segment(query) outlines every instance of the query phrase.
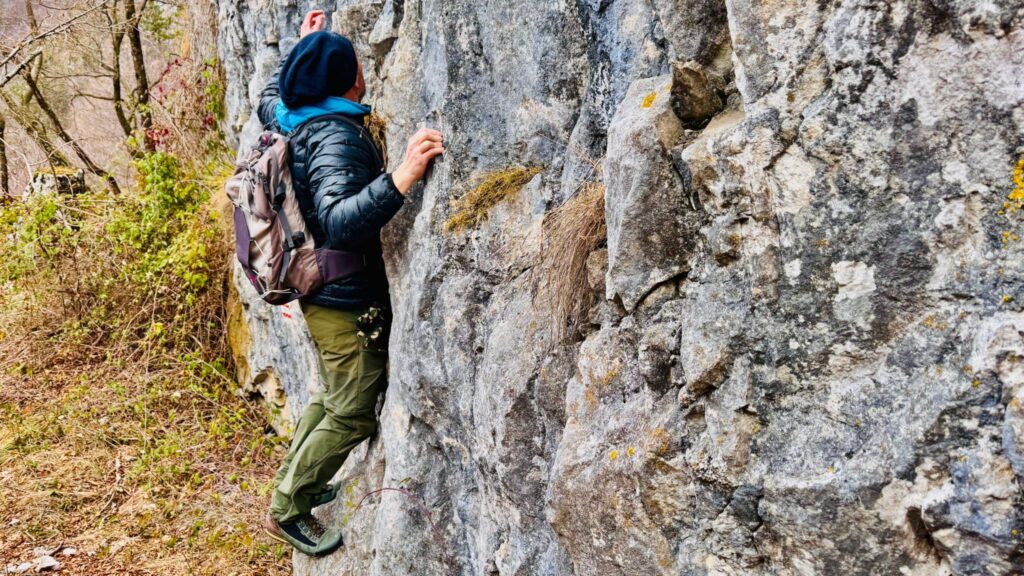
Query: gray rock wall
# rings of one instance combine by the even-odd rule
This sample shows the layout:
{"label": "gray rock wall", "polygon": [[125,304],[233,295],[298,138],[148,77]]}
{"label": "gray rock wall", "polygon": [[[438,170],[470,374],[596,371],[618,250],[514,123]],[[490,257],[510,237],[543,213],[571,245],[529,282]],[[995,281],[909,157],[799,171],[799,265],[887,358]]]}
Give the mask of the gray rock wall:
{"label": "gray rock wall", "polygon": [[[1024,574],[1024,295],[1020,216],[1000,214],[1024,140],[1024,0],[648,1],[356,0],[330,5],[333,28],[353,36],[369,76],[370,102],[388,119],[391,163],[397,166],[405,139],[421,124],[444,130],[449,152],[384,233],[396,315],[391,350],[391,381],[378,436],[354,453],[341,472],[347,497],[317,513],[345,526],[347,549],[324,559],[295,558],[296,574],[675,575]],[[608,243],[587,260],[596,301],[567,342],[552,339],[554,316],[545,297],[545,215],[593,180],[604,184]],[[308,3],[220,1],[220,46],[227,75],[229,120],[244,141],[254,133],[253,98],[293,38]],[[252,302],[241,317],[249,333],[275,339],[288,354],[253,360],[243,377],[272,372],[296,409],[315,382],[306,336]],[[456,200],[485,172],[516,166],[544,166],[542,173],[468,232],[442,232]]]}

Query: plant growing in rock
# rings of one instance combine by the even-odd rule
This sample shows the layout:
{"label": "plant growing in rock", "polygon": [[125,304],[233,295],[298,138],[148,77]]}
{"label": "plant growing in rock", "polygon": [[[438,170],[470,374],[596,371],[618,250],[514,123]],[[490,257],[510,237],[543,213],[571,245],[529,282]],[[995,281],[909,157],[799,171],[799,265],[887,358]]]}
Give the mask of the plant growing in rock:
{"label": "plant growing in rock", "polygon": [[465,195],[453,202],[454,214],[445,222],[444,231],[450,233],[456,233],[475,227],[487,219],[490,209],[502,202],[516,195],[529,181],[544,169],[540,167],[523,167],[519,166],[489,172],[480,177],[477,183]]}
{"label": "plant growing in rock", "polygon": [[546,215],[543,226],[544,238],[541,269],[541,293],[545,297],[553,319],[554,343],[561,342],[575,333],[579,322],[594,301],[594,293],[588,280],[587,260],[594,251],[599,249],[607,239],[607,231],[604,208],[605,187],[599,182],[587,182],[580,186],[576,192],[561,205]]}

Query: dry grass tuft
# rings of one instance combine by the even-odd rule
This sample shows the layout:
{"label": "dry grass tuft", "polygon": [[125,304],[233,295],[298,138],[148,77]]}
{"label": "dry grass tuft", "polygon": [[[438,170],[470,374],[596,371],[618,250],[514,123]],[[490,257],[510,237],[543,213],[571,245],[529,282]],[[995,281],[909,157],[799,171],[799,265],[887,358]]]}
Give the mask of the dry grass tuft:
{"label": "dry grass tuft", "polygon": [[371,137],[381,153],[385,169],[388,164],[387,132],[388,122],[384,117],[374,112],[364,117],[364,124],[370,134]]}
{"label": "dry grass tuft", "polygon": [[445,222],[444,230],[448,233],[454,233],[475,227],[486,219],[491,208],[503,201],[514,196],[531,180],[544,169],[540,167],[514,167],[487,173],[467,194],[452,203],[456,212]]}
{"label": "dry grass tuft", "polygon": [[578,191],[561,205],[546,216],[544,224],[544,248],[541,267],[543,282],[543,292],[548,300],[553,320],[554,343],[562,342],[573,333],[580,319],[594,302],[593,293],[587,278],[587,257],[607,240],[607,232],[604,208],[604,185],[596,181],[583,184]]}

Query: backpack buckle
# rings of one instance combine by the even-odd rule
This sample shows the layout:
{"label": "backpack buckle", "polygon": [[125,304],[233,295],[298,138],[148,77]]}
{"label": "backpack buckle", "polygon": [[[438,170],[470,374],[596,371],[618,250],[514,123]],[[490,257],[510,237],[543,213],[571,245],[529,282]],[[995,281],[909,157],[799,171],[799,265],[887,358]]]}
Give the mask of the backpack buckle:
{"label": "backpack buckle", "polygon": [[286,237],[283,242],[283,246],[284,250],[289,251],[293,250],[305,242],[305,235],[301,232],[297,232],[288,237]]}

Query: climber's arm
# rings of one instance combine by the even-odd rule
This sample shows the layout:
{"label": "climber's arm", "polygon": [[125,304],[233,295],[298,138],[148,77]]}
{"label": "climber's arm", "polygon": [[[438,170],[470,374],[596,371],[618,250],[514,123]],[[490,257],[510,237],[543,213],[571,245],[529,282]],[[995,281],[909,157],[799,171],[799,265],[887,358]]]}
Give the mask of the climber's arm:
{"label": "climber's arm", "polygon": [[377,163],[370,150],[349,132],[340,128],[315,131],[310,139],[308,174],[318,219],[326,235],[331,248],[358,252],[360,246],[375,236],[403,205],[404,197],[397,189],[390,173],[376,176],[372,172]]}
{"label": "climber's arm", "polygon": [[[264,129],[271,129],[275,122],[274,110],[279,100],[279,95],[278,80],[280,69],[280,64],[277,69],[261,92],[257,111],[259,119]],[[285,59],[282,58],[282,64]]]}
{"label": "climber's arm", "polygon": [[[274,110],[279,100],[278,80],[281,68],[288,54],[283,54],[279,66],[261,92],[257,112],[260,121],[265,129],[271,128],[275,120]],[[325,25],[325,13],[321,10],[312,10],[305,15],[300,31],[300,39],[312,32],[323,30]]]}

